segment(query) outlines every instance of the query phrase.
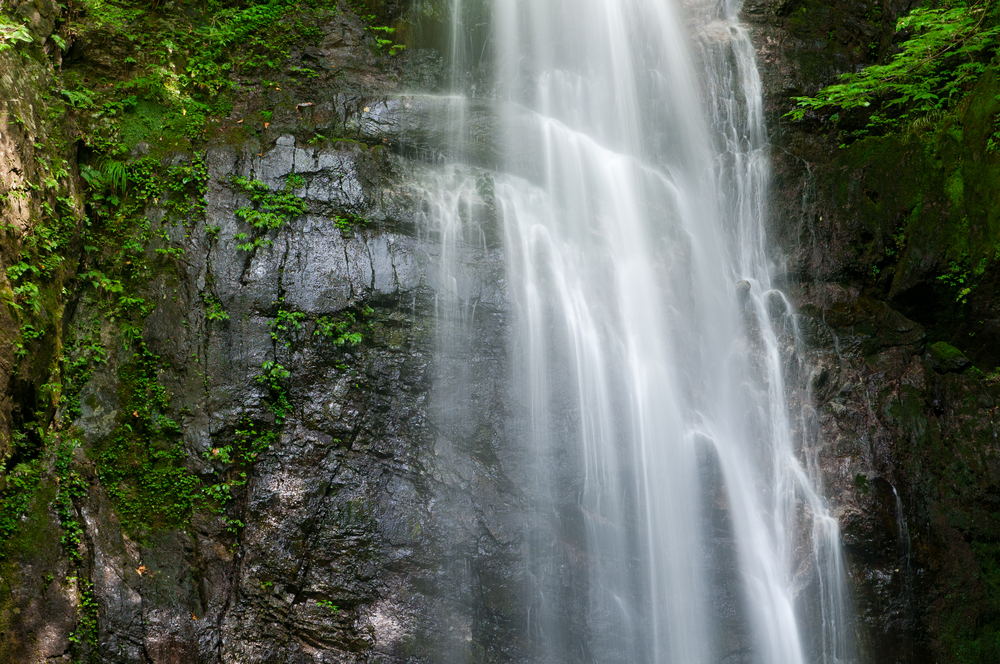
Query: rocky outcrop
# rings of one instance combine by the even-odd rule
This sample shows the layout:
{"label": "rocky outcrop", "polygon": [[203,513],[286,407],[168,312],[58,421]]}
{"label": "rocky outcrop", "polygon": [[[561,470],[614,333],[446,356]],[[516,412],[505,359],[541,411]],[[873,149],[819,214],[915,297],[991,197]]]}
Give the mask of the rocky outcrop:
{"label": "rocky outcrop", "polygon": [[[12,431],[30,428],[35,419],[42,386],[50,382],[56,370],[56,348],[43,342],[24,346],[17,331],[25,322],[37,328],[55,329],[61,324],[62,296],[59,287],[72,272],[72,266],[44,266],[44,276],[52,282],[55,300],[38,320],[19,310],[35,307],[30,294],[15,289],[9,270],[19,260],[26,238],[48,217],[58,214],[70,216],[72,224],[79,219],[83,209],[75,176],[75,154],[65,139],[67,127],[61,117],[46,113],[46,97],[54,82],[53,58],[58,60],[60,49],[51,37],[59,10],[55,2],[47,0],[34,0],[15,4],[14,15],[24,22],[34,40],[30,47],[0,50],[0,153],[4,157],[0,166],[0,210],[4,223],[0,244],[0,290],[5,303],[0,312],[0,460],[11,452]],[[61,209],[56,200],[61,197],[69,203]],[[46,415],[50,418],[53,411],[50,407]]]}
{"label": "rocky outcrop", "polygon": [[[462,359],[483,367],[473,387],[493,395],[471,425],[453,420],[431,386],[440,378],[434,339],[434,291],[427,286],[436,245],[388,229],[412,225],[389,215],[406,191],[379,190],[384,207],[368,212],[386,230],[341,230],[323,207],[364,205],[374,194],[354,176],[370,153],[296,147],[293,135],[284,135],[265,153],[219,148],[206,156],[211,181],[203,225],[187,231],[175,227],[174,243],[184,248],[183,271],[154,280],[150,295],[160,303],[143,332],[147,349],[161,357],[173,412],[180,413],[186,464],[208,484],[225,476],[225,464],[213,461],[213,451],[239,445],[240,427],[272,428],[278,436],[258,454],[232,504],[220,515],[197,513],[190,528],[131,540],[95,474],[82,509],[95,596],[100,598],[97,651],[103,661],[311,661],[404,660],[448,642],[461,651],[482,613],[508,621],[515,606],[492,607],[497,597],[513,592],[519,538],[509,519],[518,502],[493,447],[503,430],[496,393],[503,377],[502,314],[484,305],[470,323],[477,348]],[[228,183],[233,174],[257,178],[278,188],[292,172],[307,178],[302,189],[311,211],[280,229],[266,246],[249,253],[238,249],[235,235],[246,227],[233,213],[246,202]],[[122,417],[114,392],[123,357],[106,365],[85,390],[80,427],[96,447]],[[266,404],[269,391],[256,380],[265,362],[277,362],[291,374],[284,381],[290,408],[280,427]],[[323,335],[323,321],[347,310],[363,322],[362,341],[354,346]],[[223,306],[229,320],[207,320],[202,300],[209,292]],[[467,431],[455,436],[448,428],[475,425],[482,448],[461,449]]]}

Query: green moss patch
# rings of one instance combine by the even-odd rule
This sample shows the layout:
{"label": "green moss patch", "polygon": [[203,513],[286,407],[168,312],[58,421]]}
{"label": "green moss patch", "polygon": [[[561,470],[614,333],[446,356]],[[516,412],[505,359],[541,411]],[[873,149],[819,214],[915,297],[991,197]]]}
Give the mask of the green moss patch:
{"label": "green moss patch", "polygon": [[99,478],[112,500],[124,528],[135,536],[142,536],[158,528],[185,527],[200,496],[200,482],[183,464],[186,454],[180,446],[180,426],[168,416],[169,397],[166,391],[156,380],[161,361],[140,343],[140,348],[119,372],[119,397],[121,405],[117,428],[109,437],[95,445]]}

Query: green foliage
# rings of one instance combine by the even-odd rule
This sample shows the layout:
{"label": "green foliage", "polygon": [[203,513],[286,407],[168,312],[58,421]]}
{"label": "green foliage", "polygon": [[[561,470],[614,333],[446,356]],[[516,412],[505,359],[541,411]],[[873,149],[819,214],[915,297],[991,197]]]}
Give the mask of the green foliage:
{"label": "green foliage", "polygon": [[276,318],[269,324],[272,329],[271,334],[272,341],[283,343],[287,347],[291,347],[293,341],[297,336],[302,327],[302,323],[306,316],[303,312],[294,312],[279,308]]}
{"label": "green foliage", "polygon": [[325,608],[329,611],[331,615],[335,614],[339,612],[339,607],[329,600],[317,600],[317,605],[321,607]]}
{"label": "green foliage", "polygon": [[[64,29],[71,35],[94,30],[115,33],[132,53],[123,59],[118,81],[96,88],[87,81],[77,79],[74,71],[66,72],[64,96],[74,108],[88,111],[80,115],[80,127],[88,144],[109,153],[121,144],[130,149],[142,142],[185,146],[207,134],[209,117],[227,114],[232,106],[232,97],[240,76],[259,78],[259,69],[283,70],[292,44],[317,40],[321,33],[320,26],[337,11],[336,4],[315,0],[267,0],[249,3],[218,0],[190,3],[147,4],[133,0],[79,0],[73,20]],[[310,74],[302,70],[290,74]]]}
{"label": "green foliage", "polygon": [[128,184],[128,169],[126,164],[120,161],[109,159],[105,159],[100,166],[101,173],[104,180],[111,192],[119,194],[124,194]]}
{"label": "green foliage", "polygon": [[[362,342],[362,335],[356,326],[357,320],[356,315],[349,311],[341,313],[334,317],[322,316],[317,319],[313,334],[331,340],[336,346],[351,345],[356,345]],[[366,306],[361,315],[369,316],[375,312]]]}
{"label": "green foliage", "polygon": [[[389,37],[396,32],[395,28],[387,26],[373,26],[367,28],[374,34],[375,38],[376,48],[380,51],[386,51],[393,56],[405,49],[406,45],[396,43]],[[372,15],[371,19],[375,19]]]}
{"label": "green foliage", "polygon": [[[3,487],[0,491],[0,559],[4,558],[6,544],[10,541],[14,534],[18,532],[21,518],[27,511],[36,494],[41,476],[41,465],[38,459],[27,462],[23,462],[16,465],[4,476]],[[15,440],[15,453],[20,447]]]}
{"label": "green foliage", "polygon": [[369,224],[369,220],[359,215],[351,213],[342,213],[334,216],[334,224],[343,234],[350,235],[355,227],[363,227]]}
{"label": "green foliage", "polygon": [[[142,321],[153,309],[152,303],[137,295],[153,275],[153,266],[146,256],[148,244],[155,236],[166,237],[164,229],[154,232],[145,213],[150,205],[159,205],[167,212],[162,222],[189,225],[202,217],[208,177],[203,155],[195,154],[186,162],[165,165],[149,156],[111,167],[106,160],[100,169],[81,164],[81,176],[87,184],[90,205],[85,235],[83,264],[92,267],[77,274],[79,281],[94,289],[96,303],[103,308],[110,322],[118,322],[126,340],[136,340],[140,337]],[[181,247],[158,248],[155,254],[174,260],[184,253]]]}
{"label": "green foliage", "polygon": [[273,361],[265,361],[262,365],[262,373],[255,378],[258,383],[266,387],[268,392],[268,406],[274,415],[276,423],[280,425],[291,411],[291,407],[284,381],[291,376],[290,372],[281,365]]}
{"label": "green foliage", "polygon": [[263,182],[234,175],[230,180],[235,189],[247,195],[253,204],[249,207],[242,207],[236,211],[236,216],[249,223],[256,232],[252,237],[246,233],[238,233],[235,239],[247,241],[237,245],[240,250],[251,252],[262,246],[270,246],[273,242],[264,235],[269,230],[280,228],[290,218],[304,214],[307,208],[305,201],[295,195],[294,191],[304,186],[305,180],[300,176],[292,174],[287,177],[283,190],[274,192]]}
{"label": "green foliage", "polygon": [[0,16],[0,51],[13,47],[19,43],[31,43],[33,38],[26,25],[22,24],[9,22],[6,17]]}
{"label": "green foliage", "polygon": [[92,648],[97,645],[97,630],[98,604],[93,592],[93,584],[86,579],[78,577],[70,577],[67,581],[76,583],[79,595],[79,602],[76,629],[70,633],[68,639],[75,654],[80,653],[84,644]]}
{"label": "green foliage", "polygon": [[91,92],[86,90],[61,90],[61,94],[66,97],[67,100],[72,107],[78,109],[90,109],[95,107],[95,103]]}
{"label": "green foliage", "polygon": [[[993,541],[976,541],[971,544],[976,564],[975,576],[981,587],[980,620],[970,622],[963,613],[946,614],[941,636],[941,641],[947,655],[946,661],[962,664],[993,664],[1000,660],[1000,544]],[[946,598],[954,600],[959,590],[963,593],[961,598],[965,599],[964,590],[956,588],[956,592]]]}
{"label": "green foliage", "polygon": [[932,113],[951,111],[985,71],[990,58],[1000,44],[1000,17],[995,0],[950,0],[937,7],[918,7],[898,21],[897,30],[905,31],[909,36],[887,63],[868,66],[859,72],[841,75],[839,83],[825,87],[813,97],[796,97],[797,106],[786,115],[798,120],[803,119],[808,111],[832,108],[847,110],[874,107],[866,128],[859,135],[872,131],[896,129],[903,123]]}
{"label": "green foliage", "polygon": [[978,285],[978,280],[985,272],[989,261],[983,257],[978,264],[970,270],[970,261],[968,255],[963,255],[959,261],[950,261],[948,271],[936,277],[937,281],[955,291],[955,301],[965,305],[968,297]]}
{"label": "green foliage", "polygon": [[[300,76],[308,78],[317,78],[321,75],[313,69],[302,67],[294,66],[289,70],[293,76]],[[265,121],[269,123],[271,113],[265,111],[262,115]]]}
{"label": "green foliage", "polygon": [[[364,307],[360,312],[342,311],[334,315],[317,317],[312,323],[312,336],[330,340],[336,346],[352,346],[362,343],[364,325],[358,321],[358,315],[365,319],[375,313],[370,307]],[[305,313],[286,310],[283,306],[283,300],[278,300],[279,308],[275,317],[270,323],[272,340],[277,344],[281,344],[286,348],[291,348],[301,340],[300,336],[309,319]]]}
{"label": "green foliage", "polygon": [[220,301],[212,293],[202,293],[202,297],[206,310],[206,317],[208,320],[219,321],[229,320],[230,317],[223,307]]}
{"label": "green foliage", "polygon": [[119,395],[120,409],[117,428],[109,437],[97,444],[99,479],[112,499],[124,527],[132,534],[140,536],[158,528],[173,528],[185,526],[200,494],[200,482],[183,464],[186,455],[180,446],[179,425],[165,414],[169,407],[169,395],[156,379],[161,366],[160,359],[154,355],[140,342],[138,350],[119,372]]}
{"label": "green foliage", "polygon": [[53,327],[51,310],[55,308],[59,294],[55,292],[61,285],[63,276],[63,266],[76,234],[78,215],[73,201],[66,197],[56,197],[54,208],[47,200],[42,205],[43,216],[22,238],[21,250],[14,263],[8,267],[7,272],[12,288],[4,297],[17,317],[19,324],[19,335],[14,341],[15,352],[18,359],[27,357],[31,349],[39,347],[37,342]]}
{"label": "green foliage", "polygon": [[243,486],[247,483],[250,470],[260,454],[278,441],[279,431],[259,426],[249,419],[245,419],[236,427],[234,444],[211,448],[203,456],[214,464],[221,466],[219,473],[222,477],[222,482],[204,487],[203,494],[216,513],[222,513],[233,498],[233,490]]}
{"label": "green foliage", "polygon": [[83,539],[83,529],[76,517],[74,502],[85,495],[86,487],[81,477],[72,467],[74,451],[80,444],[74,438],[59,443],[54,466],[57,484],[59,488],[54,504],[56,512],[63,530],[62,544],[73,563],[78,565],[82,560],[79,549]]}
{"label": "green foliage", "polygon": [[385,3],[371,0],[348,0],[348,5],[366,25],[366,29],[372,34],[375,40],[375,51],[381,53],[388,53],[391,57],[406,49],[406,45],[395,41],[393,37],[397,33],[397,28],[384,24],[391,21],[392,17],[387,15]]}
{"label": "green foliage", "polygon": [[64,342],[62,361],[62,387],[60,399],[60,408],[64,423],[69,424],[81,415],[80,392],[92,375],[97,366],[107,361],[107,351],[101,342],[96,326],[92,325],[88,328],[71,330]]}

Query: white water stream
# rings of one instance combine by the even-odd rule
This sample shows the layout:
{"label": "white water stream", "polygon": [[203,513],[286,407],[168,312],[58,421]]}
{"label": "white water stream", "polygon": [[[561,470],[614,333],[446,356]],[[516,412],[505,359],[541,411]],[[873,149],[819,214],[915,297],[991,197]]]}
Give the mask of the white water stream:
{"label": "white water stream", "polygon": [[[512,345],[518,368],[513,372],[521,403],[537,517],[555,543],[529,548],[533,595],[527,625],[542,661],[696,664],[721,661],[790,664],[856,662],[838,529],[825,504],[803,424],[791,405],[809,400],[797,371],[800,349],[794,315],[784,295],[772,286],[772,262],[766,235],[769,157],[754,50],[733,3],[675,7],[670,0],[493,0],[490,42],[501,159],[491,180],[498,213],[503,224],[509,288],[518,333]],[[448,174],[429,197],[443,242],[441,282],[453,319],[464,317],[460,246],[480,241],[467,208],[483,181]],[[454,0],[453,57],[457,69],[482,65],[483,54],[460,49],[462,0]],[[470,113],[461,99],[451,103],[456,136],[463,137]],[[728,551],[732,569],[719,569]]]}

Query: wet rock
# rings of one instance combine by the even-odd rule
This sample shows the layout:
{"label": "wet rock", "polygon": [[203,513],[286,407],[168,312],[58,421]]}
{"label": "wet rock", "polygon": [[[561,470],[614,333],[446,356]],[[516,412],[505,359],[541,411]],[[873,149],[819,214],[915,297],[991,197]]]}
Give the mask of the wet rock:
{"label": "wet rock", "polygon": [[20,4],[16,11],[16,15],[23,19],[37,37],[43,40],[53,33],[56,21],[60,14],[60,6],[53,0],[29,0]]}

